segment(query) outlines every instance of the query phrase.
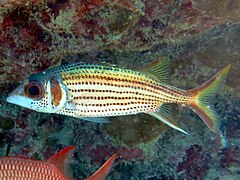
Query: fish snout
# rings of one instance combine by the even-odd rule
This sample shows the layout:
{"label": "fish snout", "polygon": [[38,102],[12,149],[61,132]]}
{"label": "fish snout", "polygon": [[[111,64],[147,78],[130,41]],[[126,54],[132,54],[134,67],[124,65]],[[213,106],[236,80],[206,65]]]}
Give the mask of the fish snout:
{"label": "fish snout", "polygon": [[[22,106],[22,103],[24,104],[26,103],[23,103],[24,101],[25,102],[27,98],[26,97],[24,94],[23,90],[23,86],[20,86],[18,87],[10,93],[9,93],[7,98],[6,99],[7,102],[10,103]],[[29,107],[29,101],[27,104],[28,104],[27,107]],[[26,108],[26,105],[25,106]]]}

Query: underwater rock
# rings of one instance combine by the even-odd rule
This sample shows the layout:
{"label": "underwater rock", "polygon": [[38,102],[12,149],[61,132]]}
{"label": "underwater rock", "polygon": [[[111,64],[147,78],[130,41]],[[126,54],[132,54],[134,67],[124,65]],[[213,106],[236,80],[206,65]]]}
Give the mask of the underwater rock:
{"label": "underwater rock", "polygon": [[[0,82],[0,86],[3,86],[4,80],[15,83],[23,80],[29,75],[46,69],[61,63],[61,59],[65,56],[79,53],[95,51],[107,49],[116,50],[134,50],[138,51],[147,50],[158,44],[162,44],[169,45],[182,43],[190,38],[221,23],[218,18],[207,16],[193,6],[192,2],[187,0],[182,2],[167,0],[156,0],[142,1],[138,0],[132,1],[123,1],[119,0],[111,1],[104,0],[76,1],[71,1],[67,0],[63,1],[48,0],[44,1],[30,1],[25,0],[17,1],[6,1],[0,1],[1,8],[0,19],[0,77],[3,81]],[[159,49],[151,55],[158,54],[162,46],[158,46]]]}
{"label": "underwater rock", "polygon": [[1,132],[0,133],[0,147],[1,151],[3,151],[5,146],[8,146],[7,152],[3,152],[0,154],[8,154],[9,152],[9,148],[14,141],[14,139],[12,135],[13,134],[11,134],[7,131],[3,131]]}
{"label": "underwater rock", "polygon": [[[204,82],[212,76],[217,70],[221,69],[224,65],[231,64],[231,69],[225,82],[226,82],[223,89],[226,91],[226,85],[232,88],[236,88],[237,91],[234,91],[234,96],[240,96],[239,92],[240,88],[240,83],[239,79],[240,75],[240,71],[238,70],[240,67],[240,60],[239,62],[240,54],[240,41],[239,36],[235,36],[240,32],[240,25],[235,25],[227,28],[227,31],[223,31],[220,36],[213,39],[199,49],[196,53],[189,55],[183,59],[179,60],[174,63],[174,71],[179,71],[176,72],[178,81],[183,80],[181,83],[182,87],[195,87],[200,84]],[[229,87],[227,91],[232,91]],[[188,75],[191,74],[191,76]],[[195,81],[195,83],[192,82]]]}
{"label": "underwater rock", "polygon": [[15,118],[16,126],[19,128],[23,129],[27,127],[28,126],[28,122],[26,121],[27,117],[30,113],[30,110],[28,109],[24,109],[26,110],[21,111],[21,113]]}
{"label": "underwater rock", "polygon": [[[48,9],[41,14],[38,18],[42,28],[54,36],[55,43],[55,48],[59,49],[64,46],[66,51],[64,53],[68,54],[89,51],[93,49],[106,49],[110,44],[110,46],[121,38],[127,30],[133,26],[138,20],[142,11],[143,4],[139,1],[121,1],[93,0],[87,1],[81,0],[76,2],[72,1],[65,1],[60,4],[62,5],[56,5],[56,3],[48,4]],[[47,21],[44,19],[48,19]]]}
{"label": "underwater rock", "polygon": [[144,114],[139,115],[121,116],[113,118],[112,117],[111,123],[103,125],[102,127],[105,132],[112,138],[116,140],[129,146],[138,145],[136,144],[142,143],[146,143],[150,141],[155,139],[161,135],[167,130],[169,129],[169,127],[156,119],[152,118],[148,115]]}
{"label": "underwater rock", "polygon": [[219,18],[224,22],[230,22],[228,21],[235,22],[239,22],[240,20],[240,4],[238,0],[217,0],[219,1],[211,0],[192,0],[193,4],[194,7],[202,12],[207,15],[210,16],[214,17]]}
{"label": "underwater rock", "polygon": [[[57,57],[57,55],[51,54],[51,37],[42,30],[35,21],[31,17],[32,12],[33,14],[33,9],[29,9],[25,7],[19,7],[5,15],[0,27],[0,59],[1,73],[0,77],[11,82],[18,82],[23,80],[30,74],[40,71],[44,70],[50,66],[56,64],[59,60]],[[5,82],[1,81],[0,85]]]}
{"label": "underwater rock", "polygon": [[109,154],[113,154],[116,153],[118,157],[122,160],[128,161],[135,160],[139,160],[144,158],[144,155],[142,150],[136,147],[127,148],[114,146],[110,144],[104,144],[98,145],[95,147],[89,144],[87,144],[84,149],[86,150],[87,154],[93,162],[102,163],[103,160],[104,162],[104,156],[109,156]]}
{"label": "underwater rock", "polygon": [[219,152],[220,158],[220,166],[224,168],[230,168],[232,166],[239,166],[240,164],[240,151],[239,147],[235,146],[231,144],[229,146],[223,149]]}
{"label": "underwater rock", "polygon": [[14,120],[13,118],[9,118],[1,116],[0,117],[0,129],[5,130],[9,130],[13,129],[15,125]]}
{"label": "underwater rock", "polygon": [[203,153],[201,146],[195,144],[191,146],[186,150],[186,154],[182,162],[178,164],[177,171],[181,179],[203,179],[205,176],[209,167],[208,168],[208,163],[209,159],[205,153],[204,151]]}
{"label": "underwater rock", "polygon": [[221,23],[218,18],[207,16],[193,6],[192,2],[187,0],[181,2],[168,0],[156,0],[142,1],[138,0],[130,1],[123,1],[119,0],[111,1],[104,0],[76,1],[71,1],[67,0],[61,1],[50,0],[42,1],[30,1],[25,0],[17,1],[7,1],[1,1],[0,26],[0,65],[2,70],[1,77],[5,80],[10,73],[13,76],[7,78],[13,82],[21,81],[28,74],[34,73],[55,65],[61,62],[61,58],[67,55],[79,53],[106,49],[123,50],[134,50],[139,51],[149,49],[157,44],[172,44],[180,43],[192,37]]}

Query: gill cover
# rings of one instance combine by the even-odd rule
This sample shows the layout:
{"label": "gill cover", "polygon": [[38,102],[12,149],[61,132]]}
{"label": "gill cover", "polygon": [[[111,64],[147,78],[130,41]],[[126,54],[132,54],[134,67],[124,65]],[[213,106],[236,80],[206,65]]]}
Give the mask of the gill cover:
{"label": "gill cover", "polygon": [[66,90],[65,86],[61,82],[60,78],[55,77],[51,77],[47,74],[45,72],[41,73],[32,75],[12,92],[9,96],[8,95],[7,102],[11,103],[40,112],[55,113],[60,110],[62,109],[66,102],[67,97]]}

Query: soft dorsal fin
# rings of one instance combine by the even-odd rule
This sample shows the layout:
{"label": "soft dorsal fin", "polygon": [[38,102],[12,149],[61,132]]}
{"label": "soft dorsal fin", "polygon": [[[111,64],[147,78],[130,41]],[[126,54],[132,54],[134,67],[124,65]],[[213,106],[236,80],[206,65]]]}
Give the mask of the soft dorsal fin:
{"label": "soft dorsal fin", "polygon": [[61,150],[57,153],[48,159],[47,162],[48,162],[56,166],[67,178],[71,178],[71,173],[70,166],[69,162],[73,154],[73,149],[74,151],[75,146],[67,146],[67,147]]}
{"label": "soft dorsal fin", "polygon": [[84,180],[105,180],[108,173],[109,173],[112,166],[116,158],[116,154],[115,154],[111,156],[103,166],[92,175],[86,179]]}
{"label": "soft dorsal fin", "polygon": [[144,67],[140,69],[141,71],[146,73],[152,76],[153,76],[162,82],[168,82],[169,80],[169,71],[170,61],[166,58],[161,58]]}

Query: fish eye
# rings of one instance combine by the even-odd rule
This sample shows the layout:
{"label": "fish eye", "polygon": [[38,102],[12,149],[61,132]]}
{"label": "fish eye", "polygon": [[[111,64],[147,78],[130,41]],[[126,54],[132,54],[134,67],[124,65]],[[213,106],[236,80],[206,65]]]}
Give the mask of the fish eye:
{"label": "fish eye", "polygon": [[42,84],[36,81],[30,81],[29,83],[25,85],[24,90],[25,93],[27,97],[28,97],[35,100],[41,99],[44,95],[44,93],[45,93],[42,85],[40,85]]}

